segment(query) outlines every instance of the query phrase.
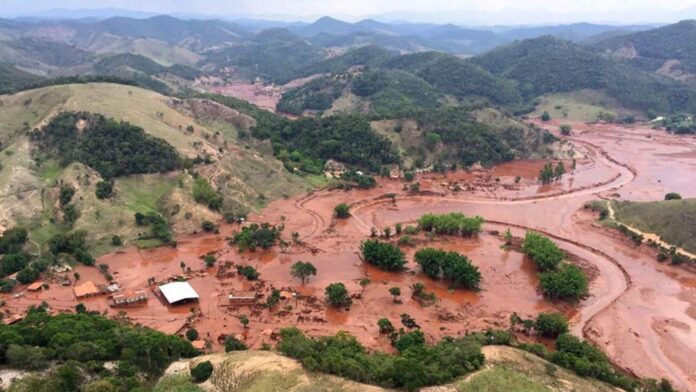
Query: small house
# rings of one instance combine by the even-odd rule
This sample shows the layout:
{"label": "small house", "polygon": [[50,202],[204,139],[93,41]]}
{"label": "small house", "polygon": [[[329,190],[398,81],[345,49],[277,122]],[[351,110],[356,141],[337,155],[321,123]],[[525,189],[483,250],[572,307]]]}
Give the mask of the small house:
{"label": "small house", "polygon": [[246,306],[253,305],[256,301],[257,293],[253,291],[241,291],[237,292],[233,292],[228,295],[228,300],[230,305]]}
{"label": "small house", "polygon": [[101,292],[97,286],[91,281],[88,281],[78,286],[75,286],[73,290],[74,290],[75,296],[79,299],[91,297],[101,294]]}
{"label": "small house", "polygon": [[148,295],[146,291],[142,290],[139,290],[134,292],[128,291],[123,293],[117,294],[112,295],[112,306],[116,307],[120,307],[131,306],[145,303],[148,299]]}
{"label": "small house", "polygon": [[46,284],[42,281],[38,281],[33,283],[27,287],[27,290],[31,292],[36,292],[43,289],[45,285]]}

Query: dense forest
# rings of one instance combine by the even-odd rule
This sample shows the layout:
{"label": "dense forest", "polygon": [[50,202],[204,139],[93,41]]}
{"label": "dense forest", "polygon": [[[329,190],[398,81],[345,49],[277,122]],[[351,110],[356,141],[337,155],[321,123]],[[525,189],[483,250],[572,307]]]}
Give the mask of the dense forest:
{"label": "dense forest", "polygon": [[[42,372],[24,378],[12,386],[13,390],[22,390],[43,392],[87,390],[96,391],[141,390],[158,377],[171,362],[183,357],[193,357],[198,354],[189,342],[177,336],[171,336],[145,328],[133,326],[108,319],[98,314],[88,313],[80,303],[76,314],[61,313],[52,317],[44,305],[30,309],[25,319],[10,326],[0,324],[0,363],[19,369]],[[106,361],[115,361],[116,367],[111,370],[104,367]]]}
{"label": "dense forest", "polygon": [[96,170],[106,179],[133,174],[168,172],[179,168],[181,164],[178,154],[174,148],[165,141],[146,134],[143,129],[130,124],[109,119],[97,114],[66,112],[60,114],[40,130],[34,130],[31,135],[33,141],[39,145],[39,160],[43,155],[56,158],[64,165],[74,162],[80,162]]}

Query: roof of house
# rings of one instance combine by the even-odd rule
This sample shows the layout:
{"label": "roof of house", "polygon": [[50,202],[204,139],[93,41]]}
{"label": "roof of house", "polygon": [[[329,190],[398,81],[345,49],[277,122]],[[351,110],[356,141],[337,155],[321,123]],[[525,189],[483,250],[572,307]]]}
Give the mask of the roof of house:
{"label": "roof of house", "polygon": [[93,295],[96,295],[100,293],[100,291],[96,285],[91,281],[87,281],[79,286],[75,286],[73,290],[77,298]]}
{"label": "roof of house", "polygon": [[34,283],[33,283],[27,287],[27,290],[32,291],[37,291],[41,289],[44,285],[44,282],[42,281],[38,281]]}
{"label": "roof of house", "polygon": [[228,298],[232,299],[235,298],[248,298],[255,299],[257,295],[258,294],[254,291],[235,291],[237,292],[233,292],[229,293]]}
{"label": "roof of house", "polygon": [[199,295],[195,291],[188,282],[172,282],[159,286],[159,290],[170,304],[185,300],[199,299]]}

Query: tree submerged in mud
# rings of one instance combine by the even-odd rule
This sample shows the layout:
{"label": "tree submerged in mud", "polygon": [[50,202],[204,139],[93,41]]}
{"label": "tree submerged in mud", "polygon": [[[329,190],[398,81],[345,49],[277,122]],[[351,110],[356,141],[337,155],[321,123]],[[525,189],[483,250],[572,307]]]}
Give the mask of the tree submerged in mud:
{"label": "tree submerged in mud", "polygon": [[300,279],[303,285],[305,284],[307,279],[311,276],[317,274],[317,269],[312,263],[308,262],[298,261],[291,266],[291,275],[296,278]]}
{"label": "tree submerged in mud", "polygon": [[352,304],[352,300],[344,284],[342,283],[333,283],[326,287],[325,291],[327,302],[331,305],[337,307],[348,307]]}
{"label": "tree submerged in mud", "polygon": [[480,233],[484,220],[481,216],[469,217],[461,213],[448,213],[446,214],[426,214],[421,216],[418,220],[418,225],[421,230],[433,232],[442,235],[452,235],[471,236]]}
{"label": "tree submerged in mud", "polygon": [[416,262],[420,265],[425,274],[434,279],[438,279],[442,278],[449,282],[451,287],[463,287],[469,289],[478,290],[481,279],[481,275],[477,267],[473,265],[467,257],[456,252],[448,252],[440,249],[428,248],[423,248],[416,252],[415,257]]}
{"label": "tree submerged in mud", "polygon": [[265,250],[267,250],[274,246],[278,241],[282,232],[282,227],[275,226],[268,223],[263,223],[260,225],[254,223],[247,227],[243,227],[241,231],[234,234],[230,242],[231,245],[237,245],[240,252],[247,250],[254,251],[259,247]]}
{"label": "tree submerged in mud", "polygon": [[406,263],[406,259],[403,251],[395,245],[377,240],[371,239],[372,240],[363,241],[360,246],[362,257],[365,261],[382,269],[388,271],[398,271],[403,270]]}

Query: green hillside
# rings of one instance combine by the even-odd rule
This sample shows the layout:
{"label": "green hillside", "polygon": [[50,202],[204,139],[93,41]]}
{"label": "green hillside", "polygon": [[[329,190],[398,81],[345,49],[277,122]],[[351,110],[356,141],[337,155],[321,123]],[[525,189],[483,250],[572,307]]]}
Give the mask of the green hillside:
{"label": "green hillside", "polygon": [[[127,243],[138,239],[138,229],[132,219],[134,212],[155,212],[165,217],[175,232],[188,232],[199,229],[203,219],[218,219],[221,213],[227,211],[242,212],[257,208],[274,199],[299,193],[311,188],[306,179],[288,173],[281,163],[267,153],[260,152],[239,137],[239,133],[247,132],[254,122],[239,112],[206,100],[187,101],[175,100],[138,87],[110,84],[82,84],[53,86],[0,97],[4,103],[0,108],[0,136],[2,152],[0,156],[0,226],[7,227],[20,223],[31,229],[33,238],[42,243],[56,233],[71,229],[86,229],[89,233],[89,240],[98,253],[111,249],[110,240],[113,234],[121,235]],[[30,129],[42,128],[60,112],[84,112],[95,113],[142,128],[147,135],[166,141],[183,158],[208,157],[209,164],[201,163],[194,167],[223,197],[223,207],[218,211],[213,211],[203,204],[196,203],[192,195],[193,177],[178,171],[165,173],[122,175],[115,177],[113,198],[101,200],[95,196],[96,185],[103,177],[98,171],[79,163],[61,164],[62,153],[51,159],[35,160],[35,141],[29,140]],[[60,185],[68,185],[76,189],[72,204],[80,216],[70,225],[66,225],[61,206],[57,204]]]}
{"label": "green hillside", "polygon": [[544,94],[566,92],[584,89],[604,90],[625,107],[654,112],[696,111],[696,93],[683,84],[612,61],[574,43],[548,36],[530,40],[520,41],[513,44],[495,49],[481,56],[476,57],[473,61],[493,73],[516,82],[522,95],[529,99]]}
{"label": "green hillside", "polygon": [[686,20],[678,23],[650,30],[609,38],[594,44],[595,48],[616,58],[622,59],[635,66],[653,72],[660,70],[669,61],[676,62],[662,73],[679,78],[680,72],[684,78],[691,74],[696,74],[696,32],[696,20]]}
{"label": "green hillside", "polygon": [[0,93],[16,90],[40,81],[42,78],[18,69],[6,63],[0,63]]}
{"label": "green hillside", "polygon": [[664,241],[683,248],[689,252],[696,253],[696,199],[685,199],[681,200],[675,200],[651,202],[617,202],[613,205],[616,213],[616,220],[645,232],[654,233],[660,236]]}

